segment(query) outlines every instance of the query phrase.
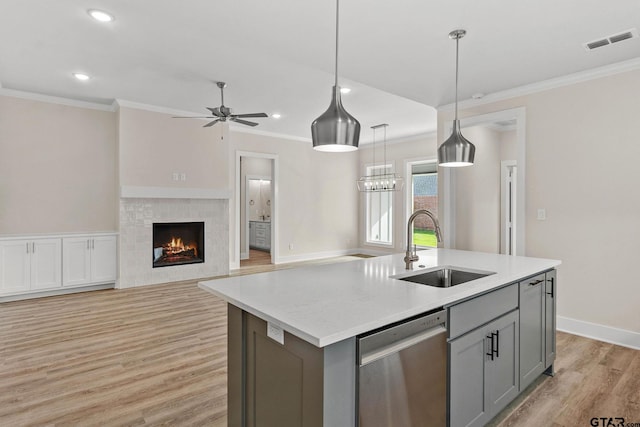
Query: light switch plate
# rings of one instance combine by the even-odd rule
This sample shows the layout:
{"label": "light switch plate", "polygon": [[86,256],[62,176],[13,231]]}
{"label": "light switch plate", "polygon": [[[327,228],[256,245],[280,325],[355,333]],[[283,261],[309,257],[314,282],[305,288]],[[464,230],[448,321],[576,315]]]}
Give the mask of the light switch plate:
{"label": "light switch plate", "polygon": [[284,330],[280,327],[276,325],[269,322],[267,322],[267,336],[277,342],[283,345],[284,345]]}
{"label": "light switch plate", "polygon": [[542,208],[541,208],[537,210],[537,219],[540,220],[546,220],[546,209]]}

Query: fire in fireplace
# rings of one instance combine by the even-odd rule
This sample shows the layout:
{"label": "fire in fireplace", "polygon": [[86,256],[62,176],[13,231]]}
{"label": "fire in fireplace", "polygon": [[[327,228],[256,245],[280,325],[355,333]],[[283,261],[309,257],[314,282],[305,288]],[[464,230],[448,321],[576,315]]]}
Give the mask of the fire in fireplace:
{"label": "fire in fireplace", "polygon": [[153,268],[160,267],[204,262],[204,222],[182,222],[178,223],[153,223]]}

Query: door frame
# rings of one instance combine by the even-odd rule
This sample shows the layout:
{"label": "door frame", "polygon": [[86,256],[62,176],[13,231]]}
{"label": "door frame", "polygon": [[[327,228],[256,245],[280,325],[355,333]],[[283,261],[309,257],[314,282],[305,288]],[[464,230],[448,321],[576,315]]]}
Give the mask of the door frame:
{"label": "door frame", "polygon": [[[248,186],[250,180],[267,180],[271,182],[271,176],[259,175],[245,175],[245,195],[244,199],[245,209],[245,239],[245,247],[248,252],[240,253],[240,260],[249,259],[250,239],[250,229],[249,225],[250,221],[247,214],[249,210],[250,205],[248,195]],[[273,167],[273,163],[271,166]]]}
{"label": "door frame", "polygon": [[234,213],[235,218],[234,243],[235,241],[234,255],[229,261],[231,270],[240,268],[240,239],[240,228],[242,225],[240,222],[240,212],[241,196],[240,192],[241,186],[241,157],[249,157],[267,159],[272,161],[271,175],[272,189],[271,233],[271,263],[276,264],[279,259],[279,223],[279,157],[277,154],[254,152],[236,150],[235,155],[235,175],[234,184],[235,188],[234,197],[235,212]]}
{"label": "door frame", "polygon": [[[404,216],[404,221],[402,225],[403,230],[402,235],[404,239],[403,242],[407,242],[407,229],[406,225],[410,216],[412,215],[413,211],[412,166],[420,164],[428,164],[433,163],[436,167],[436,172],[439,180],[440,176],[437,164],[437,157],[433,156],[426,156],[428,157],[423,157],[407,159],[404,160],[405,171]],[[438,194],[438,204],[440,207],[441,199],[440,194]],[[439,212],[433,212],[434,215],[439,218]],[[407,245],[403,244],[403,248]]]}
{"label": "door frame", "polygon": [[[514,108],[490,113],[471,116],[460,119],[460,124],[462,128],[500,121],[516,119],[516,153],[517,171],[516,192],[517,196],[516,205],[516,249],[514,255],[525,256],[526,203],[525,186],[526,130],[526,107],[521,107]],[[441,168],[443,175],[444,201],[443,199],[444,239],[446,248],[454,248],[455,242],[455,231],[456,213],[455,199],[452,195],[456,188],[454,168]],[[452,124],[445,126],[445,134],[449,135],[452,131]]]}

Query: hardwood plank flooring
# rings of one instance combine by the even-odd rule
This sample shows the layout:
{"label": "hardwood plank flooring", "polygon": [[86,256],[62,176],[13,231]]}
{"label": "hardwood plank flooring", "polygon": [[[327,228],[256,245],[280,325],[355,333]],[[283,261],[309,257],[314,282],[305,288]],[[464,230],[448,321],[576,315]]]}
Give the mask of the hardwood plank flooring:
{"label": "hardwood plank flooring", "polygon": [[250,249],[249,258],[245,260],[240,260],[240,268],[255,266],[260,265],[271,265],[271,256],[270,252],[262,251],[260,250]]}
{"label": "hardwood plank flooring", "polygon": [[[222,300],[198,288],[194,282],[149,286],[123,290],[108,290],[5,303],[0,304],[0,427],[26,426],[226,426],[226,305]],[[541,377],[491,424],[495,426],[565,426],[588,425],[591,417],[625,417],[627,422],[640,422],[640,351],[558,332],[558,355],[555,378]],[[302,263],[235,270],[234,275],[289,268]],[[312,263],[346,262],[353,257],[341,257]]]}

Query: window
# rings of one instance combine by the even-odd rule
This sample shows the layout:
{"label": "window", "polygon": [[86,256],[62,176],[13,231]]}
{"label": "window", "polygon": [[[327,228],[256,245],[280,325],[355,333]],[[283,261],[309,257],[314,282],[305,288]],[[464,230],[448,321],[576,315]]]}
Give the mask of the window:
{"label": "window", "polygon": [[[366,211],[365,215],[366,219],[366,242],[369,243],[393,246],[393,192],[388,191],[382,192],[372,192],[366,193]],[[368,166],[366,169],[366,175],[370,176],[380,174],[393,173],[393,168],[391,164],[384,165]]]}
{"label": "window", "polygon": [[[437,216],[438,212],[438,182],[437,165],[433,163],[412,164],[412,180],[411,184],[412,190],[412,211],[420,209],[424,209],[428,210]],[[413,231],[413,243],[419,247],[437,247],[437,240],[435,234],[434,227],[431,221],[428,217],[421,215],[415,219]]]}

